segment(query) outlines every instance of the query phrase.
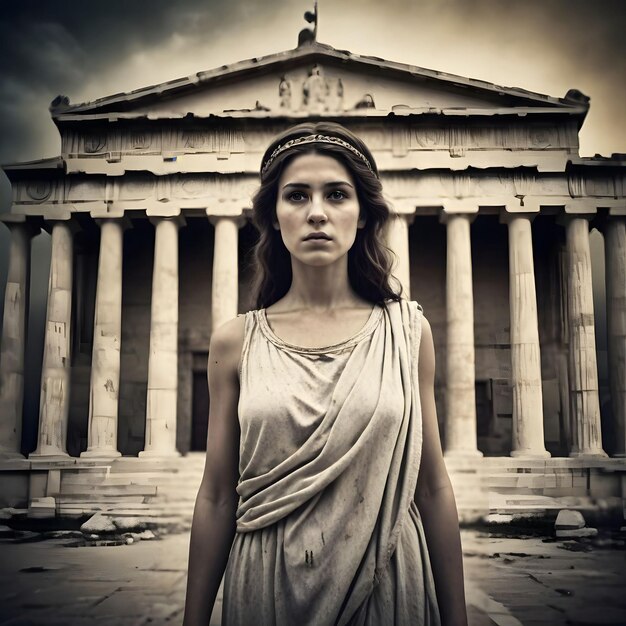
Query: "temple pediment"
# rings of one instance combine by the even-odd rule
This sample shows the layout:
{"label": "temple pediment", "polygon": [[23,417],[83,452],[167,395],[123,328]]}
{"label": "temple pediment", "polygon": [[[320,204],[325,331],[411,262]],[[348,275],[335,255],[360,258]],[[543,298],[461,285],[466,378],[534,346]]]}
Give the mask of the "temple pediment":
{"label": "temple pediment", "polygon": [[102,98],[93,102],[73,105],[66,98],[58,97],[51,106],[52,117],[60,121],[113,117],[117,119],[146,117],[152,119],[195,117],[307,117],[311,115],[346,116],[377,116],[440,113],[451,115],[490,115],[512,113],[586,113],[589,99],[573,90],[564,98],[556,98],[515,88],[503,87],[485,82],[371,57],[359,56],[314,42],[292,50],[256,59],[250,59],[174,81]]}

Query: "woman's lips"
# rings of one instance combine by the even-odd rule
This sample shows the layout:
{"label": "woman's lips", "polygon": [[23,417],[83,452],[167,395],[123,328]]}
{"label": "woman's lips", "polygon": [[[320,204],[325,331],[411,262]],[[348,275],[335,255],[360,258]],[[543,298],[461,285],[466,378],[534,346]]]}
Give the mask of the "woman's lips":
{"label": "woman's lips", "polygon": [[307,237],[305,237],[304,241],[327,241],[331,239],[329,236],[324,233],[315,233],[313,234],[307,235]]}

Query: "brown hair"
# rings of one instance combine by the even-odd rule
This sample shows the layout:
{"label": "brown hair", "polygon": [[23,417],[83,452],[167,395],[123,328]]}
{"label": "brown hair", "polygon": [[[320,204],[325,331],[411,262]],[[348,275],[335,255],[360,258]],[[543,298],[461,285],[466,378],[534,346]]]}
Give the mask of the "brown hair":
{"label": "brown hair", "polygon": [[[288,291],[292,281],[291,261],[289,252],[282,241],[281,233],[272,227],[275,221],[279,179],[286,165],[297,156],[312,152],[331,156],[344,165],[353,178],[361,211],[366,219],[364,228],[358,229],[355,241],[348,253],[348,273],[350,284],[358,295],[373,303],[384,304],[385,299],[400,300],[401,283],[391,274],[394,253],[384,244],[384,234],[390,214],[389,208],[383,197],[376,164],[370,151],[360,139],[340,124],[329,122],[299,124],[288,129],[274,138],[263,156],[261,163],[262,168],[277,147],[292,139],[313,134],[321,134],[339,138],[349,143],[365,156],[371,165],[372,172],[360,157],[338,144],[326,143],[310,143],[293,146],[277,155],[261,176],[261,185],[253,197],[252,206],[253,210],[252,223],[259,232],[260,236],[252,251],[253,265],[252,300],[256,308],[265,308],[282,298]],[[391,277],[399,284],[395,290],[390,284]]]}

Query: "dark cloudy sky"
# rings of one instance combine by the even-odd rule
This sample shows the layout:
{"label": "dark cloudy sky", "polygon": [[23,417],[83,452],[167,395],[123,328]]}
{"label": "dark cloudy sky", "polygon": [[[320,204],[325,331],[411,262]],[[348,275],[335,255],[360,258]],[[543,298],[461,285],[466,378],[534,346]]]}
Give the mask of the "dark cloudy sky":
{"label": "dark cloudy sky", "polygon": [[[74,103],[165,81],[240,60],[294,48],[299,30],[304,26],[303,11],[312,7],[312,0],[150,0],[22,0],[0,1],[0,163],[58,155],[60,143],[47,109],[50,102],[59,92],[70,97]],[[626,152],[626,0],[320,0],[318,40],[338,48],[558,96],[574,86],[591,97],[591,111],[581,134],[581,154]]]}

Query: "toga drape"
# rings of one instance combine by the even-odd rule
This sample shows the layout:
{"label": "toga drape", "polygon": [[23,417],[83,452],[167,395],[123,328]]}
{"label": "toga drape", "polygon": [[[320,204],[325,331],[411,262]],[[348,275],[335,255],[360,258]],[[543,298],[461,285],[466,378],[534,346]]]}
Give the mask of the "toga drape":
{"label": "toga drape", "polygon": [[323,348],[303,348],[282,341],[269,326],[264,309],[247,312],[240,368],[239,422],[241,427],[237,528],[225,575],[222,623],[227,626],[270,625],[324,626],[329,625],[439,625],[440,618],[421,517],[413,500],[421,458],[422,424],[417,372],[422,310],[418,302],[402,300],[374,306],[366,324],[351,339]]}

